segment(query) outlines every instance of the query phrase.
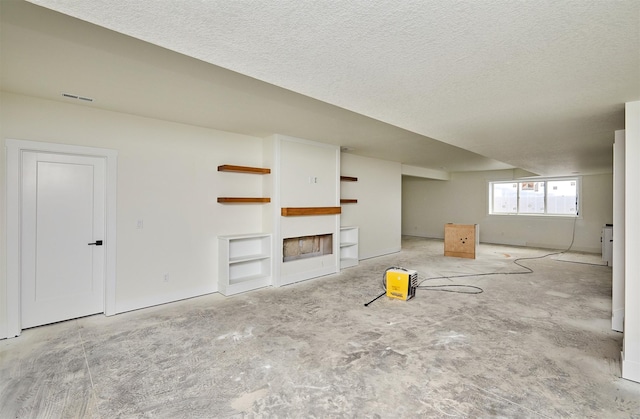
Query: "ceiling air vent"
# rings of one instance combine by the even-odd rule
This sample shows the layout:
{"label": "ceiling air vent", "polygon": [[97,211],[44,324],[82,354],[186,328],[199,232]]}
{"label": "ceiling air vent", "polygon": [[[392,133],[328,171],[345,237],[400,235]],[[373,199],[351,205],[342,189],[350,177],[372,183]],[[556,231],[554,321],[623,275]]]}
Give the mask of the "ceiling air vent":
{"label": "ceiling air vent", "polygon": [[67,98],[85,101],[88,102],[92,102],[95,100],[92,98],[86,97],[68,93],[62,93],[62,96]]}

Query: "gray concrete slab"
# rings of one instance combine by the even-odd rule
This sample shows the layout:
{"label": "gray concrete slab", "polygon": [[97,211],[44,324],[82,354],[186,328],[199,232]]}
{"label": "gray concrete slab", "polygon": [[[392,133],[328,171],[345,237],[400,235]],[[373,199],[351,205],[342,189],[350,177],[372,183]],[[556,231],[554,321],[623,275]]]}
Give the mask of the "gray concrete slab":
{"label": "gray concrete slab", "polygon": [[[507,417],[511,418],[570,417],[618,418],[640,417],[640,384],[620,379],[621,334],[610,330],[611,302],[611,268],[601,266],[599,255],[567,254],[520,261],[534,271],[523,275],[525,269],[512,263],[518,258],[543,256],[550,251],[480,244],[477,259],[444,258],[442,241],[405,237],[401,253],[363,261],[336,274],[277,289],[268,288],[227,298],[216,294],[109,317],[101,315],[25,330],[20,338],[0,341],[0,418],[85,418],[142,417],[179,418],[256,417],[346,417],[388,418],[409,417]],[[383,297],[365,308],[364,304],[382,292],[381,281],[385,268],[398,265],[418,271],[424,285],[475,285],[485,291],[475,295],[420,289],[412,301],[400,301]],[[456,275],[492,273],[501,274],[452,278]],[[447,290],[475,291],[452,287]]]}

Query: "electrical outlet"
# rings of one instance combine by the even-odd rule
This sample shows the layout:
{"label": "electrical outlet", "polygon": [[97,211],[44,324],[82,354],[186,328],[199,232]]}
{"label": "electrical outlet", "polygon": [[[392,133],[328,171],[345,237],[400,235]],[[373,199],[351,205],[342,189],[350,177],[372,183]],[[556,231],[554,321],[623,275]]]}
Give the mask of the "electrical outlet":
{"label": "electrical outlet", "polygon": [[170,274],[166,273],[164,275],[164,282],[168,282],[169,280],[169,275]]}
{"label": "electrical outlet", "polygon": [[136,228],[139,229],[143,229],[144,226],[143,219],[138,219],[137,221]]}

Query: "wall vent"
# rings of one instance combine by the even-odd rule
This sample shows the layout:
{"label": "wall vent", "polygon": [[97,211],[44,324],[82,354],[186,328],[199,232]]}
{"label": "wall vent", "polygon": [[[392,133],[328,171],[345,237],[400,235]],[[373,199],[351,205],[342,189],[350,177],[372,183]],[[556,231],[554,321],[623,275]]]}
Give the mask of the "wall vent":
{"label": "wall vent", "polygon": [[88,102],[92,102],[95,100],[92,98],[86,97],[68,93],[62,93],[62,96],[67,98],[85,101]]}

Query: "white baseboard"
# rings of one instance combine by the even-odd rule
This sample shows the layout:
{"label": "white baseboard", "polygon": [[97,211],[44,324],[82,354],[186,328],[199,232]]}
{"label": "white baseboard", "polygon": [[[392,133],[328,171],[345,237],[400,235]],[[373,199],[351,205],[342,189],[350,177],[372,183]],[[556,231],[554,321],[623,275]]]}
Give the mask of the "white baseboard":
{"label": "white baseboard", "polygon": [[116,314],[118,314],[126,312],[174,302],[200,296],[212,293],[216,291],[211,287],[201,287],[185,290],[181,290],[168,294],[154,295],[147,297],[122,301],[116,301]]}
{"label": "white baseboard", "polygon": [[620,308],[618,309],[614,309],[612,315],[612,330],[619,332],[623,332],[624,316],[624,308]]}
{"label": "white baseboard", "polygon": [[391,248],[383,249],[377,251],[374,253],[365,254],[361,254],[359,260],[364,260],[377,257],[384,256],[390,254],[397,253],[401,251],[401,247],[395,247]]}
{"label": "white baseboard", "polygon": [[624,359],[624,353],[622,353],[622,378],[640,383],[640,362],[627,360]]}

